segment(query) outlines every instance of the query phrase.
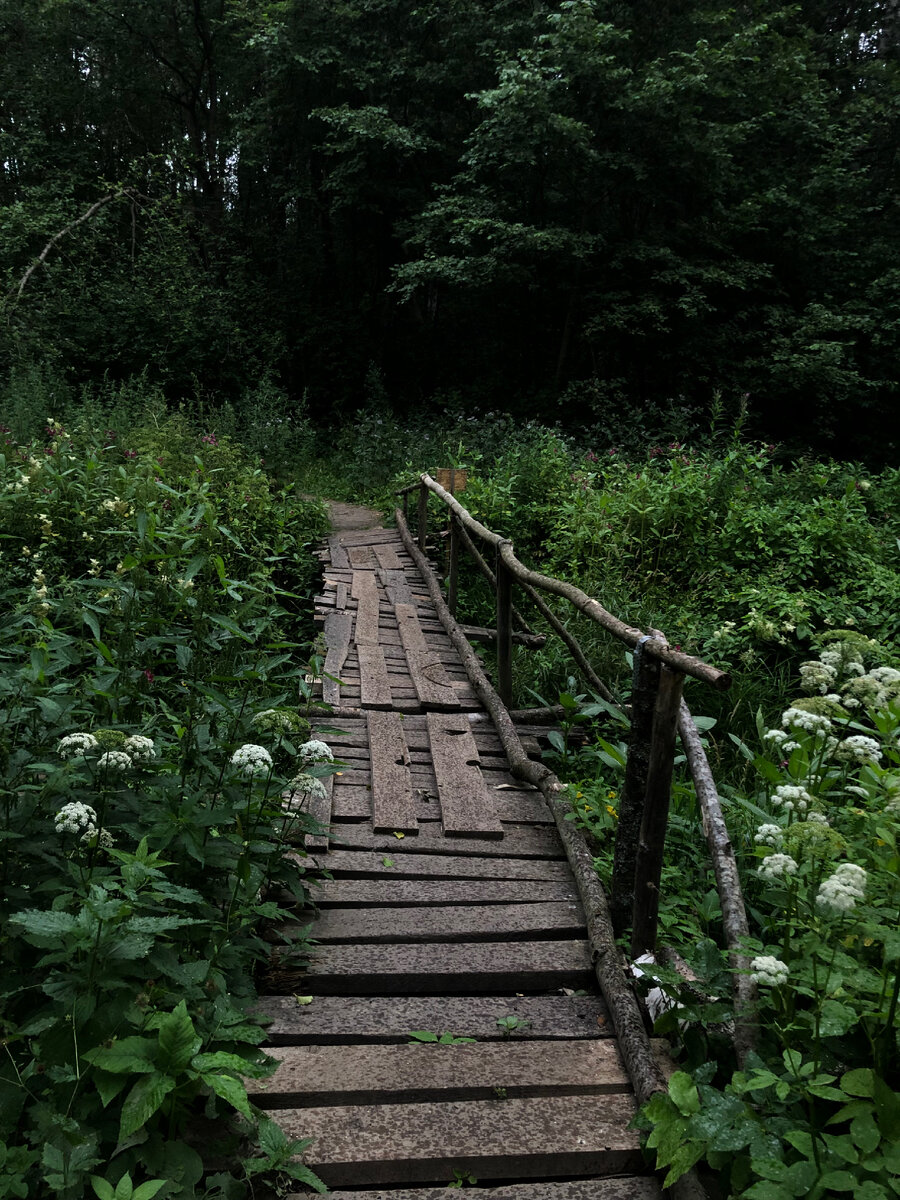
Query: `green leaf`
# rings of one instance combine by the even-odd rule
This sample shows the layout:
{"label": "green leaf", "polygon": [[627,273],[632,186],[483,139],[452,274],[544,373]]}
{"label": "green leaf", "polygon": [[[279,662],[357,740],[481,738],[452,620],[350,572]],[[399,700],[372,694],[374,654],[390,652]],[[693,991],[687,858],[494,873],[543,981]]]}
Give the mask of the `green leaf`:
{"label": "green leaf", "polygon": [[99,1068],[95,1067],[92,1078],[94,1086],[100,1096],[103,1107],[107,1107],[112,1100],[127,1086],[128,1080],[127,1075],[108,1072]]}
{"label": "green leaf", "polygon": [[249,1120],[254,1119],[244,1085],[237,1079],[231,1076],[213,1073],[209,1074],[203,1073],[201,1077],[204,1083],[210,1087],[213,1091]]}
{"label": "green leaf", "polygon": [[152,1073],[156,1070],[155,1058],[157,1046],[153,1040],[137,1036],[133,1036],[122,1039],[115,1039],[111,1047],[98,1047],[86,1052],[83,1056],[87,1061],[107,1072],[118,1074],[143,1073]]}
{"label": "green leaf", "polygon": [[870,1154],[877,1148],[881,1140],[881,1133],[871,1114],[866,1114],[853,1119],[850,1128],[850,1136],[864,1154]]}
{"label": "green leaf", "polygon": [[177,1075],[187,1067],[202,1043],[202,1039],[197,1035],[187,1009],[186,1003],[183,999],[170,1014],[166,1014],[159,1024],[159,1066],[173,1075]]}
{"label": "green leaf", "polygon": [[137,1187],[134,1191],[132,1196],[132,1200],[151,1200],[157,1193],[168,1181],[160,1179],[146,1181]]}
{"label": "green leaf", "polygon": [[28,909],[9,917],[9,925],[23,928],[24,939],[30,944],[40,948],[55,948],[67,945],[78,927],[77,917],[66,912]]}
{"label": "green leaf", "polygon": [[793,1200],[793,1194],[781,1185],[771,1181],[766,1180],[755,1183],[742,1194],[748,1200]]}
{"label": "green leaf", "polygon": [[818,1182],[822,1188],[840,1192],[855,1192],[859,1182],[855,1175],[843,1170],[837,1170],[824,1173]]}
{"label": "green leaf", "polygon": [[846,1093],[852,1096],[870,1098],[874,1097],[874,1071],[870,1068],[858,1068],[847,1072],[840,1078],[840,1088]]}
{"label": "green leaf", "polygon": [[133,1191],[133,1183],[129,1173],[125,1172],[118,1181],[115,1191],[115,1200],[131,1200]]}
{"label": "green leaf", "polygon": [[115,1192],[111,1184],[100,1176],[91,1176],[90,1181],[96,1195],[101,1200],[115,1200]]}
{"label": "green leaf", "polygon": [[687,1116],[697,1113],[700,1109],[699,1093],[689,1074],[677,1070],[669,1080],[669,1094],[672,1100],[682,1115]]}
{"label": "green leaf", "polygon": [[704,1143],[689,1141],[680,1146],[671,1161],[670,1168],[663,1183],[663,1188],[667,1189],[698,1162],[704,1156]]}
{"label": "green leaf", "polygon": [[176,1087],[175,1080],[158,1072],[139,1079],[123,1103],[118,1139],[120,1143],[145,1125],[161,1106],[165,1098]]}

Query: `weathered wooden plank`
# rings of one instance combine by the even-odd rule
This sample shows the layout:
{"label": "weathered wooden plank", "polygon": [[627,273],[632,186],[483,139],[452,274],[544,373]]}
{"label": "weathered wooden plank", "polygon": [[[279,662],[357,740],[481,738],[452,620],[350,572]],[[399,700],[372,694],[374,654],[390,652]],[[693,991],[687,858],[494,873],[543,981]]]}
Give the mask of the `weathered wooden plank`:
{"label": "weathered wooden plank", "polygon": [[409,833],[417,830],[416,808],[409,765],[409,756],[404,738],[403,727],[399,714],[392,712],[383,713],[369,712],[367,724],[371,758],[373,828],[376,833],[393,830]]}
{"label": "weathered wooden plank", "polygon": [[473,942],[432,945],[407,944],[327,945],[317,947],[305,972],[298,970],[296,987],[315,994],[442,994],[489,993],[506,990],[523,992],[588,986],[593,978],[587,941],[566,939],[528,942]]}
{"label": "weathered wooden plank", "polygon": [[376,580],[372,572],[354,571],[352,579],[352,595],[358,602],[354,638],[357,645],[368,644],[377,644],[379,639],[379,600]]}
{"label": "weathered wooden plank", "polygon": [[340,676],[346,660],[351,638],[352,618],[347,613],[335,613],[328,616],[325,621],[325,634],[327,649],[323,668],[326,676],[331,676],[335,678],[323,677],[322,686],[324,703],[334,706],[340,702],[340,685],[336,681]]}
{"label": "weathered wooden plank", "polygon": [[[429,942],[433,944],[466,941],[527,940],[581,936],[585,930],[585,918],[578,902],[544,903],[473,905],[418,908],[408,907],[386,907],[369,911],[350,908],[327,909],[319,914],[313,926],[312,937],[322,943],[363,942],[396,943]],[[299,916],[299,927],[306,928],[315,916],[310,912]]]}
{"label": "weathered wooden plank", "polygon": [[343,531],[340,535],[340,542],[344,547],[384,544],[395,544],[402,548],[402,541],[396,528],[379,528]]}
{"label": "weathered wooden plank", "polygon": [[404,564],[399,555],[398,550],[401,545],[398,537],[396,543],[384,543],[378,544],[373,547],[379,566],[386,571],[403,571]]}
{"label": "weathered wooden plank", "polygon": [[630,1096],[551,1097],[413,1105],[406,1104],[290,1109],[280,1111],[279,1122],[289,1138],[314,1138],[303,1159],[330,1187],[346,1184],[380,1184],[442,1180],[452,1182],[455,1172],[473,1173],[480,1181],[502,1178],[528,1179],[550,1175],[610,1175],[643,1169],[638,1135],[626,1128],[635,1110]]}
{"label": "weathered wooden plank", "polygon": [[318,907],[361,907],[374,908],[381,905],[422,907],[430,905],[470,905],[572,903],[579,899],[574,882],[522,880],[464,880],[346,879],[323,881],[315,887],[312,898]]}
{"label": "weathered wooden plank", "polygon": [[[389,1043],[409,1041],[410,1030],[450,1031],[456,1036],[477,1038],[479,1042],[488,1041],[574,1039],[611,1037],[613,1032],[605,1004],[598,995],[559,995],[545,996],[477,996],[397,997],[317,996],[311,1003],[300,1006],[294,996],[266,996],[259,999],[255,1010],[271,1021],[266,1030],[271,1044],[344,1044],[364,1042]],[[511,1035],[497,1021],[505,1021],[514,1017],[520,1024]]]}
{"label": "weathered wooden plank", "polygon": [[443,853],[462,856],[490,857],[499,856],[530,858],[565,858],[565,853],[555,829],[532,826],[505,826],[503,839],[461,836],[449,839],[434,831],[420,830],[418,836],[395,839],[392,833],[386,834],[374,833],[366,827],[347,825],[333,835],[345,847],[360,850],[373,850],[400,854],[426,854]]}
{"label": "weathered wooden plank", "polygon": [[504,1090],[507,1099],[528,1096],[629,1094],[632,1090],[613,1039],[598,1039],[567,1042],[478,1043],[458,1046],[409,1045],[307,1046],[274,1048],[268,1052],[279,1062],[274,1073],[265,1079],[247,1081],[247,1093],[263,1108],[310,1107],[339,1104],[422,1103],[439,1101],[496,1099],[497,1088]]}
{"label": "weathered wooden plank", "polygon": [[336,877],[430,879],[495,879],[569,881],[573,878],[567,861],[554,859],[484,858],[445,853],[402,855],[383,851],[367,853],[336,847],[318,863],[314,856],[302,859],[302,864],[310,869],[320,866]]}
{"label": "weathered wooden plank", "polygon": [[414,596],[404,572],[400,570],[393,570],[381,569],[378,574],[380,582],[385,589],[391,604],[395,605],[399,603],[414,605]]}
{"label": "weathered wooden plank", "polygon": [[347,554],[338,537],[334,536],[328,540],[328,548],[331,567],[336,570],[349,569],[350,563]]}
{"label": "weathered wooden plank", "polygon": [[427,714],[427,729],[441,807],[441,817],[445,834],[483,834],[491,836],[503,836],[503,828],[484,782],[478,753],[468,720],[464,714]]}
{"label": "weathered wooden plank", "polygon": [[378,644],[358,643],[356,647],[360,671],[360,702],[364,708],[390,709],[391,705],[391,685],[382,649]]}
{"label": "weathered wooden plank", "polygon": [[[606,1179],[580,1180],[513,1184],[489,1189],[487,1200],[663,1200],[664,1195],[657,1180],[652,1176],[618,1176]],[[329,1192],[331,1200],[447,1200],[445,1186],[438,1188],[429,1187],[408,1189],[336,1191]],[[308,1196],[289,1194],[285,1200],[308,1200]]]}
{"label": "weathered wooden plank", "polygon": [[373,571],[377,568],[378,564],[371,546],[357,546],[345,546],[350,565],[353,570],[368,570]]}
{"label": "weathered wooden plank", "polygon": [[[553,819],[540,793],[533,793],[503,790],[495,793],[494,807],[501,821],[547,825],[553,824]],[[344,784],[336,786],[332,809],[334,818],[342,820],[365,820],[371,816],[371,788],[364,785]],[[439,810],[438,798],[424,789],[416,787],[413,792],[416,804],[416,815],[420,820],[437,814]],[[339,746],[335,748],[339,753],[343,748]]]}
{"label": "weathered wooden plank", "polygon": [[429,646],[415,609],[412,605],[396,604],[395,611],[400,635],[409,665],[410,673],[420,702],[425,706],[454,709],[458,706],[458,695],[453,689],[439,654]]}

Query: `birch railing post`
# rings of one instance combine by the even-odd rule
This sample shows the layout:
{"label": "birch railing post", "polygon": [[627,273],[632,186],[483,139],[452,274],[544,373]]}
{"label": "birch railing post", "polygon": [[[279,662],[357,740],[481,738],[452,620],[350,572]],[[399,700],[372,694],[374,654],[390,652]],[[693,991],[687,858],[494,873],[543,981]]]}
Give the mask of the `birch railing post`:
{"label": "birch railing post", "polygon": [[661,665],[659,659],[644,653],[645,643],[653,638],[652,634],[643,637],[634,648],[631,729],[624,781],[620,798],[610,894],[610,910],[617,937],[621,937],[631,921],[634,907],[635,871],[646,795],[654,717]]}
{"label": "birch railing post", "polygon": [[427,539],[427,517],[428,511],[427,507],[428,495],[428,488],[423,484],[419,487],[418,508],[418,516],[417,539],[419,548],[423,554],[427,553],[426,541]]}
{"label": "birch railing post", "polygon": [[457,612],[458,571],[459,547],[459,524],[455,515],[451,510],[449,524],[448,576],[447,591],[447,602],[449,610],[455,619]]}
{"label": "birch railing post", "polygon": [[662,665],[660,671],[652,727],[652,735],[642,822],[635,869],[632,932],[632,957],[636,958],[645,952],[654,953],[657,933],[661,879],[672,782],[677,726],[684,678],[682,674]]}
{"label": "birch railing post", "polygon": [[512,701],[512,575],[500,555],[498,546],[496,565],[496,609],[497,647],[497,673],[498,683],[497,690],[504,704],[509,707]]}

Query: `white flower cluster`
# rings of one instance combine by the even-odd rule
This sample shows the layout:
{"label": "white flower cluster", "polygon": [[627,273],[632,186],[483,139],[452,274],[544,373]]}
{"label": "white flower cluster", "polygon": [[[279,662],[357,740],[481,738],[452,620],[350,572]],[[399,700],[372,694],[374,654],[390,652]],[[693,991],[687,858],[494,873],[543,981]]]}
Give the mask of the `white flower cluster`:
{"label": "white flower cluster", "polygon": [[789,876],[796,874],[798,867],[796,860],[789,855],[781,853],[774,853],[764,858],[758,869],[758,873],[763,879],[774,882],[784,879]]}
{"label": "white flower cluster", "polygon": [[129,754],[121,750],[110,750],[101,755],[97,764],[99,768],[108,771],[123,772],[129,769],[132,765],[132,759]]}
{"label": "white flower cluster", "polygon": [[328,745],[321,741],[313,739],[301,746],[298,752],[299,759],[305,764],[321,762],[334,762],[334,756]]}
{"label": "white flower cluster", "polygon": [[834,754],[839,761],[855,762],[862,764],[877,764],[881,758],[881,747],[875,739],[861,735],[856,735],[844,739],[837,744]]}
{"label": "white flower cluster", "polygon": [[790,707],[782,713],[782,726],[786,729],[795,730],[799,729],[810,734],[815,737],[825,737],[831,732],[832,728],[831,720],[825,716],[794,707]]}
{"label": "white flower cluster", "polygon": [[325,785],[322,780],[308,774],[301,773],[291,780],[288,790],[284,794],[284,808],[295,811],[302,809],[309,800],[324,799],[327,793]]}
{"label": "white flower cluster", "polygon": [[855,907],[857,902],[864,899],[867,879],[867,873],[863,868],[851,863],[843,863],[837,869],[834,874],[822,882],[819,887],[816,899],[817,906],[835,913],[851,912]]}
{"label": "white flower cluster", "polygon": [[264,747],[253,744],[245,744],[237,749],[231,757],[231,765],[237,768],[243,775],[250,777],[267,775],[273,767],[273,762],[270,754]]}
{"label": "white flower cluster", "polygon": [[789,968],[784,962],[772,956],[759,956],[751,961],[751,978],[758,984],[771,987],[780,986],[786,983],[789,977]]}
{"label": "white flower cluster", "polygon": [[800,786],[784,784],[776,788],[771,798],[772,807],[780,807],[788,811],[806,812],[813,802],[813,798],[810,793]]}
{"label": "white flower cluster", "polygon": [[813,811],[808,813],[806,817],[806,824],[814,824],[822,826],[829,826],[829,822],[826,816],[818,812]]}
{"label": "white flower cluster", "polygon": [[800,672],[801,685],[804,690],[811,693],[816,692],[826,694],[837,679],[838,673],[836,667],[824,661],[814,660],[801,663]]}
{"label": "white flower cluster", "polygon": [[151,738],[141,735],[130,735],[125,741],[122,748],[130,757],[132,761],[140,763],[152,761],[155,754],[155,745]]}
{"label": "white flower cluster", "polygon": [[754,843],[761,845],[767,845],[772,847],[777,850],[782,843],[783,837],[783,830],[779,825],[768,823],[759,826],[754,837]]}
{"label": "white flower cluster", "polygon": [[62,807],[54,819],[56,832],[78,834],[89,833],[93,835],[97,829],[97,815],[94,809],[80,802],[70,802]]}
{"label": "white flower cluster", "polygon": [[57,747],[57,753],[65,760],[72,758],[84,757],[87,752],[97,749],[99,744],[93,734],[87,733],[75,733],[62,738]]}
{"label": "white flower cluster", "polygon": [[81,835],[80,842],[88,848],[110,849],[114,844],[114,840],[111,834],[105,829],[99,831],[94,827],[90,827]]}

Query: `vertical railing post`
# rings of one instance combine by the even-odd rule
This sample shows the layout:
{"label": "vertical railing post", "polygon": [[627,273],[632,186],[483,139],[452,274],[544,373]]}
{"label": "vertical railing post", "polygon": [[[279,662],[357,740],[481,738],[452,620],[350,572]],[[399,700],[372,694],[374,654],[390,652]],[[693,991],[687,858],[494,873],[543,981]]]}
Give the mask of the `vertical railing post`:
{"label": "vertical railing post", "polygon": [[635,958],[646,952],[654,952],[656,945],[661,879],[674,764],[677,723],[684,679],[684,675],[662,664],[660,672],[652,728],[652,740],[648,767],[643,815],[634,876],[634,906],[632,928],[632,954]]}
{"label": "vertical railing post", "polygon": [[512,701],[512,576],[501,556],[501,546],[506,543],[498,544],[496,562],[496,616],[497,638],[497,690],[503,703],[508,707]]}
{"label": "vertical railing post", "polygon": [[624,780],[618,806],[618,820],[610,894],[610,910],[616,936],[620,938],[628,927],[633,915],[635,870],[643,816],[649,766],[654,714],[660,673],[660,660],[644,652],[644,645],[655,636],[649,633],[638,642],[633,655],[633,680],[631,702],[631,728]]}
{"label": "vertical railing post", "polygon": [[419,548],[423,554],[427,553],[426,545],[427,537],[427,515],[428,489],[423,482],[420,486],[418,501],[418,521],[417,538]]}
{"label": "vertical railing post", "polygon": [[449,525],[448,576],[447,603],[451,613],[455,618],[457,609],[458,573],[459,543],[459,529],[456,515],[451,510]]}
{"label": "vertical railing post", "polygon": [[408,526],[409,520],[409,494],[408,490],[404,490],[402,498],[402,508],[404,519]]}

